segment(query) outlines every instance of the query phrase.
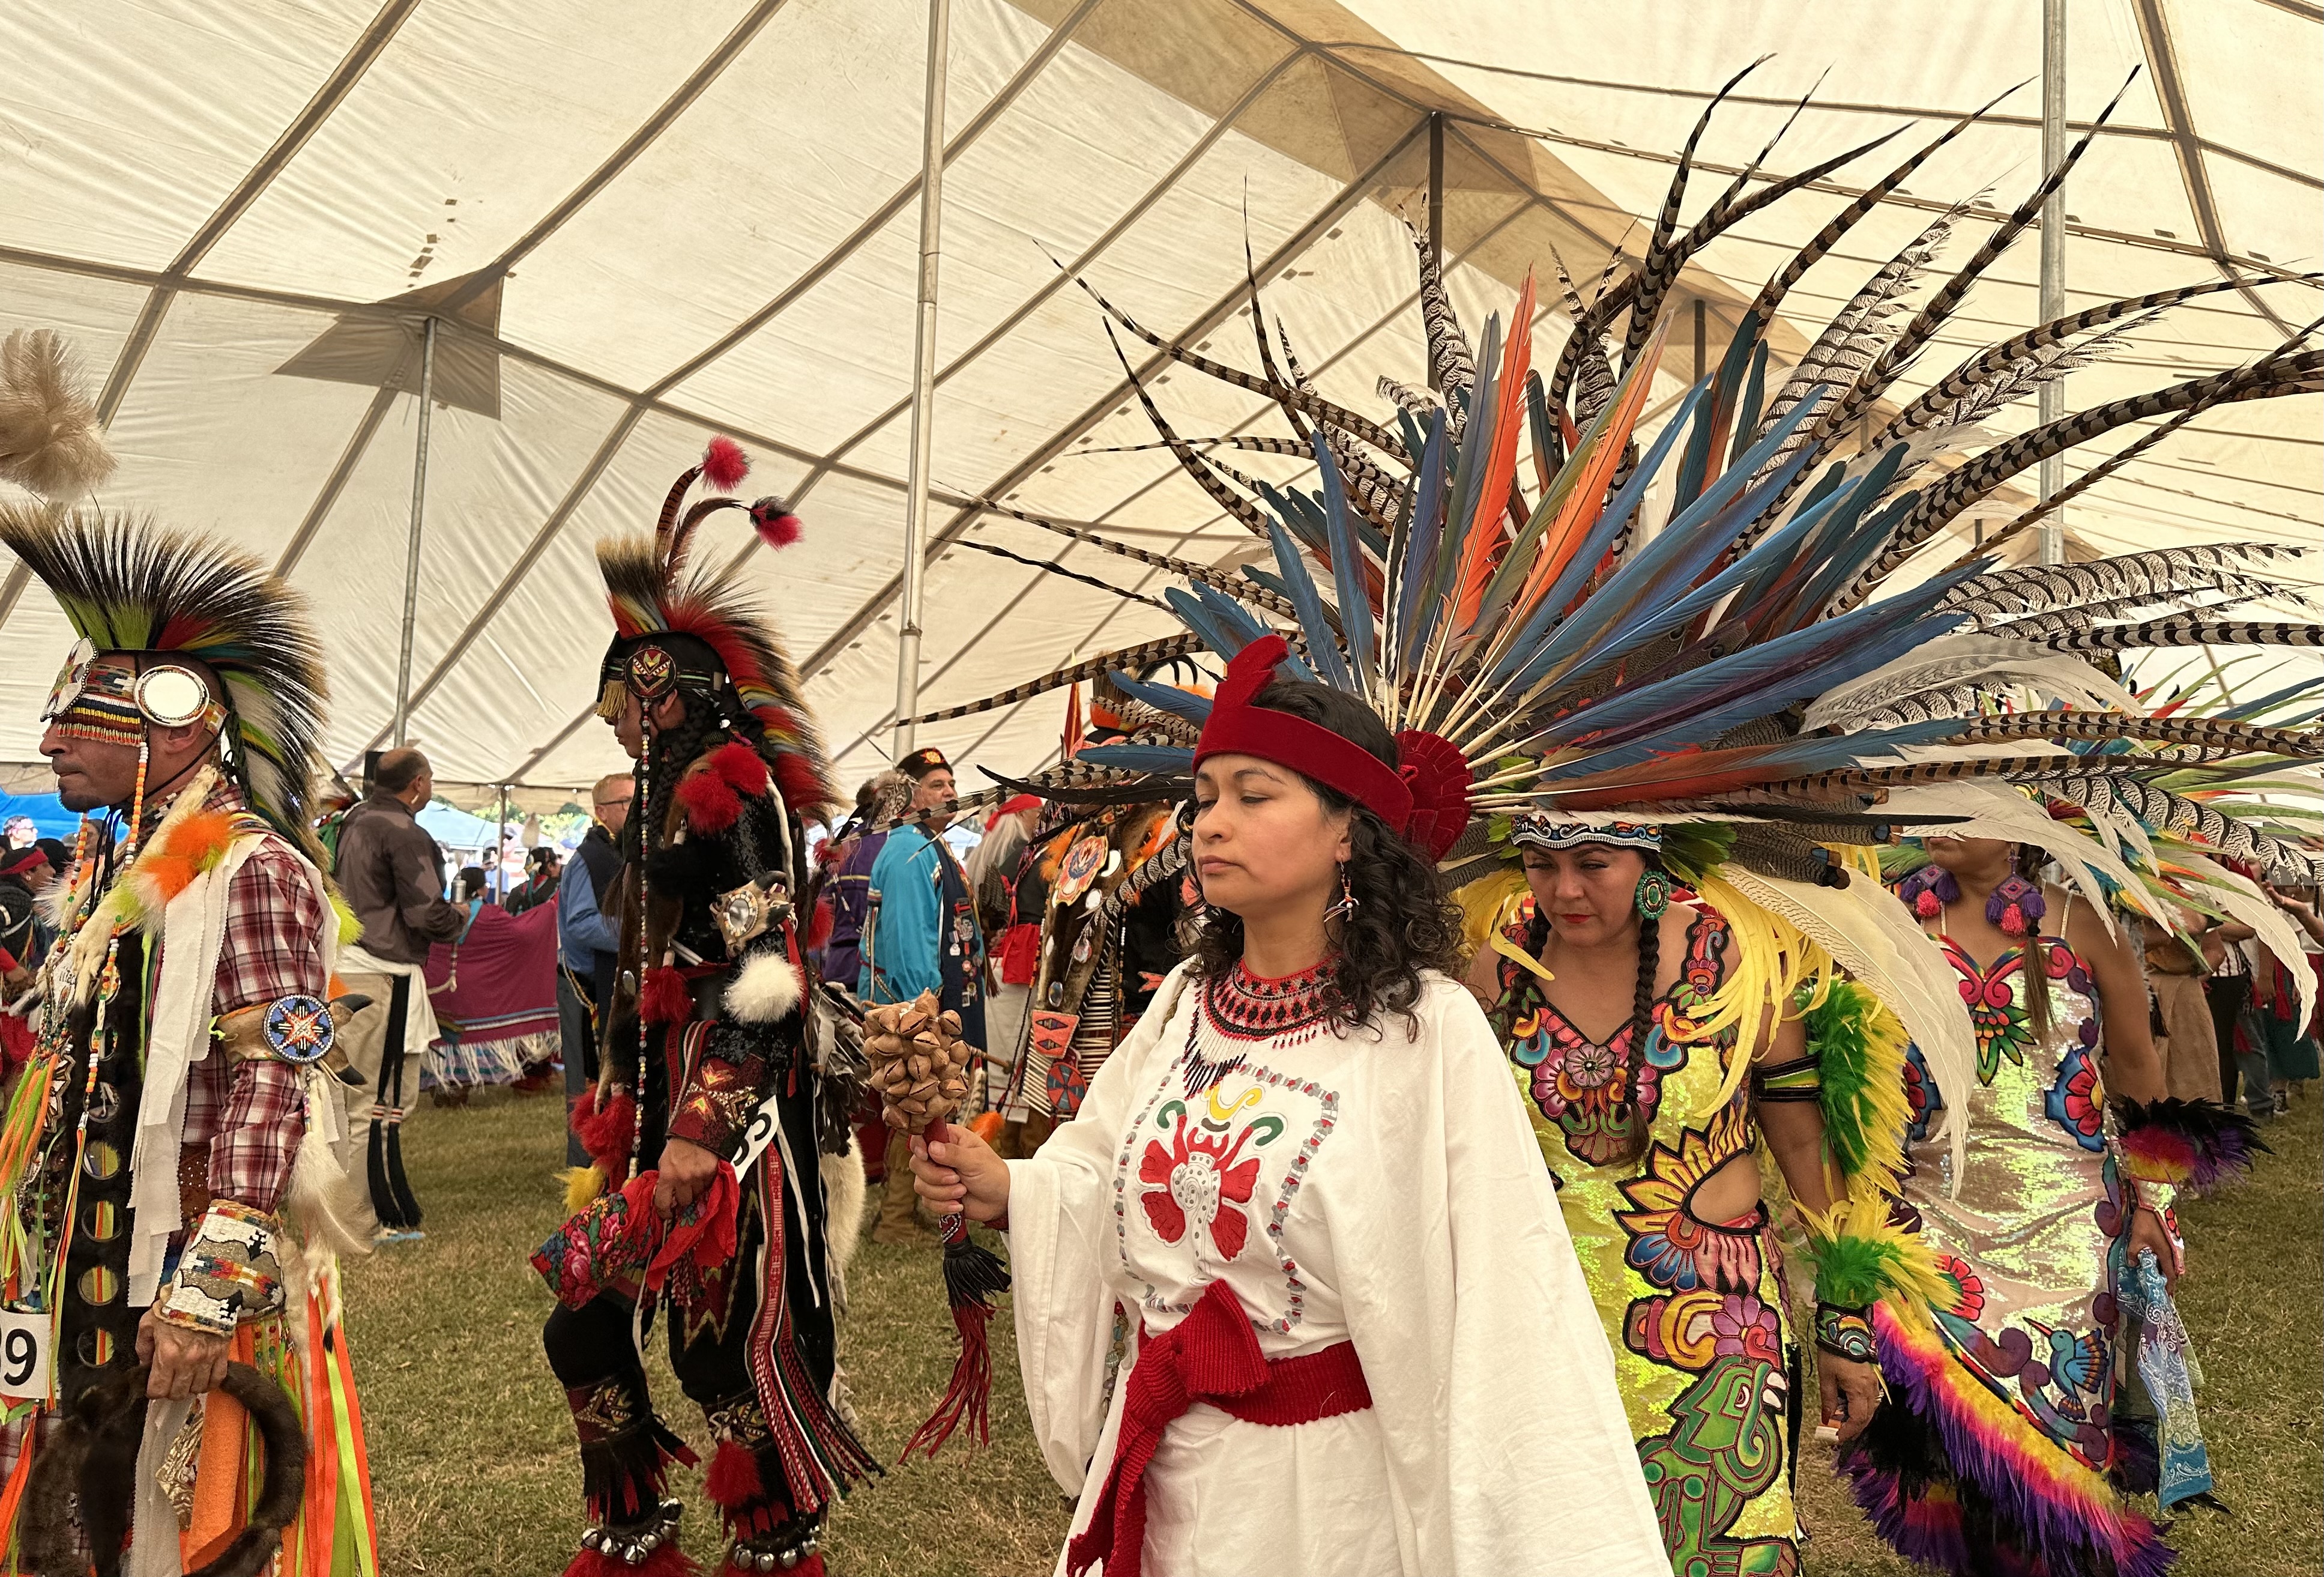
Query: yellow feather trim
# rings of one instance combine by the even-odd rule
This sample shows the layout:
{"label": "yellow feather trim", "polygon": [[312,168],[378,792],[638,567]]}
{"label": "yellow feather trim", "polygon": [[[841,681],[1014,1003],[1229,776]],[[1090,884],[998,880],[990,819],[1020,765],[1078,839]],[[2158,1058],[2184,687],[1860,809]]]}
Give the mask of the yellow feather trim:
{"label": "yellow feather trim", "polygon": [[1729,925],[1731,936],[1726,981],[1696,1012],[1690,1015],[1698,1026],[1697,1038],[1707,1039],[1734,1029],[1737,1041],[1712,1110],[1722,1108],[1733,1098],[1757,1054],[1759,1035],[1784,1018],[1797,1017],[1801,1006],[1821,1005],[1838,968],[1825,950],[1794,927],[1714,874],[1697,881],[1695,890]]}
{"label": "yellow feather trim", "polygon": [[1881,1299],[1902,1322],[1916,1328],[1932,1324],[1932,1306],[1950,1306],[1954,1288],[1939,1268],[1932,1251],[1919,1234],[1904,1230],[1892,1222],[1890,1200],[1875,1187],[1861,1184],[1852,1185],[1849,1197],[1821,1214],[1801,1205],[1800,1215],[1807,1230],[1812,1251],[1819,1256],[1844,1240],[1855,1240],[1854,1245],[1879,1253],[1886,1263],[1886,1286]]}
{"label": "yellow feather trim", "polygon": [[1463,956],[1472,962],[1485,948],[1517,961],[1545,980],[1554,978],[1538,961],[1507,942],[1501,932],[1515,921],[1529,891],[1520,868],[1503,867],[1457,889],[1451,896],[1463,912]]}
{"label": "yellow feather trim", "polygon": [[362,931],[361,921],[347,901],[334,886],[330,891],[331,908],[337,919],[337,942],[343,946],[359,942]]}
{"label": "yellow feather trim", "polygon": [[565,1205],[568,1215],[579,1213],[604,1192],[606,1175],[601,1167],[594,1163],[586,1167],[564,1168],[558,1175],[564,1186]]}

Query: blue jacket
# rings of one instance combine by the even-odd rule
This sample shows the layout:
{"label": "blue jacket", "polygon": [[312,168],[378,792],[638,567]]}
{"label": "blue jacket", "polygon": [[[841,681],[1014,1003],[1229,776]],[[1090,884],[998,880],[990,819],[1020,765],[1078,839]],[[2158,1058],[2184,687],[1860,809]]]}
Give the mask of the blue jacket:
{"label": "blue jacket", "polygon": [[[586,979],[594,974],[597,953],[617,954],[620,943],[618,921],[601,911],[595,883],[587,861],[577,853],[567,862],[560,877],[558,899],[560,960],[566,967]],[[603,836],[601,829],[592,827],[591,836]]]}

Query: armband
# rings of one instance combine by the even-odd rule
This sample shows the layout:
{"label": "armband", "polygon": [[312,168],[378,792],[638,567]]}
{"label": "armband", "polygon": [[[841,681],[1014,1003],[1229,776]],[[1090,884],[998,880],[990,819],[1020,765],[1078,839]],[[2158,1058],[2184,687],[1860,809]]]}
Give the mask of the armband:
{"label": "armband", "polygon": [[1816,1055],[1810,1055],[1778,1064],[1765,1065],[1755,1070],[1751,1077],[1755,1100],[1762,1102],[1820,1102],[1822,1098],[1821,1058]]}
{"label": "armband", "polygon": [[1928,1308],[1950,1298],[1950,1289],[1923,1239],[1891,1221],[1887,1199],[1868,1187],[1821,1215],[1803,1208],[1801,1213],[1807,1228],[1808,1250],[1816,1265],[1816,1295],[1819,1304],[1859,1310],[1884,1300],[1915,1324],[1926,1323]]}
{"label": "armband", "polygon": [[154,1307],[157,1319],[181,1328],[230,1337],[239,1323],[281,1312],[287,1299],[278,1249],[281,1227],[277,1217],[231,1199],[217,1199],[185,1243],[177,1270]]}
{"label": "armband", "polygon": [[319,1062],[337,1046],[337,1027],[331,1007],[314,996],[294,994],[243,1008],[216,1018],[211,1038],[235,1062],[273,1060],[301,1067]]}

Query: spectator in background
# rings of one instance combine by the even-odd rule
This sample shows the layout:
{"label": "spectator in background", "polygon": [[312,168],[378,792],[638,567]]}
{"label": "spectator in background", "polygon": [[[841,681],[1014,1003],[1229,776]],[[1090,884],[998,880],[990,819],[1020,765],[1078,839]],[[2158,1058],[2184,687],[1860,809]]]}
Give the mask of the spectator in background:
{"label": "spectator in background", "polygon": [[525,880],[509,893],[503,905],[511,915],[521,915],[542,903],[553,900],[558,893],[561,874],[558,851],[553,846],[544,844],[530,850],[524,859]]}
{"label": "spectator in background", "polygon": [[12,851],[31,845],[39,838],[36,825],[31,816],[20,815],[7,818],[5,826],[5,849]]}
{"label": "spectator in background", "polygon": [[[597,1078],[597,1025],[600,1008],[611,996],[617,963],[620,931],[618,915],[607,912],[622,862],[618,844],[635,795],[633,779],[625,773],[600,779],[592,792],[593,823],[562,870],[558,890],[559,947],[558,998],[565,1088],[569,1106]],[[585,1148],[568,1129],[567,1165],[580,1168],[591,1164]]]}
{"label": "spectator in background", "polygon": [[340,950],[338,970],[348,991],[371,997],[371,1004],[349,1021],[340,1036],[351,1064],[370,1087],[370,1094],[350,1093],[349,1133],[367,1116],[371,1202],[383,1227],[392,1232],[416,1230],[419,1209],[401,1165],[400,1123],[406,1089],[417,1094],[420,1059],[438,1031],[423,974],[430,942],[457,940],[467,920],[466,909],[443,897],[441,850],[415,817],[432,798],[433,778],[428,761],[418,749],[400,748],[380,757],[370,790],[341,823],[334,876],[361,926],[360,942]]}
{"label": "spectator in background", "polygon": [[48,854],[34,844],[0,853],[0,947],[21,967],[36,971],[42,956],[38,943],[36,875],[42,888],[52,879]]}
{"label": "spectator in background", "polygon": [[859,789],[857,815],[835,840],[835,872],[829,883],[832,922],[825,946],[823,978],[855,991],[862,965],[861,941],[868,912],[872,870],[888,836],[890,824],[902,807],[908,781],[902,773],[890,770],[871,779]]}
{"label": "spectator in background", "polygon": [[964,863],[965,873],[975,902],[978,920],[989,945],[985,1106],[998,1108],[1024,1036],[1031,989],[1038,962],[1039,909],[1022,914],[1016,904],[1019,866],[1041,814],[1041,801],[1030,795],[1019,795],[1004,803],[987,819],[984,836]]}
{"label": "spectator in background", "polygon": [[[959,1014],[961,1038],[980,1051],[988,1044],[982,1009],[984,948],[966,878],[944,835],[955,798],[954,774],[942,752],[931,747],[911,752],[896,767],[911,783],[906,817],[887,835],[870,870],[870,917],[864,929],[858,994],[867,1004],[905,1002],[933,991],[944,1009]],[[906,1135],[899,1130],[889,1136],[881,1209],[872,1239],[879,1243],[899,1243],[919,1240]]]}

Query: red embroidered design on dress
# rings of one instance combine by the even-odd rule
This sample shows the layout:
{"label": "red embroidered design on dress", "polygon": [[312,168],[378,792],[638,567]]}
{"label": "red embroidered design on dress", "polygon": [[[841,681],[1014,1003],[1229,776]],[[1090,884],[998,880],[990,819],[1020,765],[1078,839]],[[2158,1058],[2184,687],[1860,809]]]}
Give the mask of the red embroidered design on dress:
{"label": "red embroidered design on dress", "polygon": [[1244,1108],[1260,1103],[1264,1097],[1258,1088],[1248,1089],[1231,1104],[1222,1103],[1214,1086],[1205,1092],[1200,1107],[1191,1110],[1185,1102],[1171,1100],[1157,1112],[1157,1125],[1176,1120],[1169,1146],[1149,1139],[1139,1163],[1140,1203],[1157,1235],[1166,1242],[1177,1243],[1192,1230],[1206,1230],[1218,1257],[1230,1261],[1239,1256],[1249,1240],[1249,1219],[1242,1207],[1250,1204],[1260,1171],[1259,1157],[1242,1158],[1246,1146],[1262,1147],[1280,1137],[1286,1126],[1280,1116],[1256,1114],[1234,1131],[1236,1117]]}

